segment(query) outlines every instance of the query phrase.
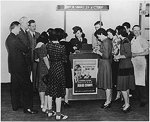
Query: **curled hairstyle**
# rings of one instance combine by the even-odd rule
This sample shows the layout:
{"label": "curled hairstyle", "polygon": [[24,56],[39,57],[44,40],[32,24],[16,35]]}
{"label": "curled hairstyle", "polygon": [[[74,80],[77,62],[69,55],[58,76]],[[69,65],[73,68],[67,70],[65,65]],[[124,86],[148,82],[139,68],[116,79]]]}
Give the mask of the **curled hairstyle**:
{"label": "curled hairstyle", "polygon": [[49,42],[49,40],[47,32],[46,33],[45,31],[41,33],[36,42],[37,43],[41,42],[45,44]]}
{"label": "curled hairstyle", "polygon": [[58,39],[57,38],[57,34],[55,29],[49,28],[47,31],[47,32],[49,36],[49,40],[52,41],[57,41]]}
{"label": "curled hairstyle", "polygon": [[122,26],[126,26],[128,30],[131,26],[129,22],[125,22],[122,24]]}
{"label": "curled hairstyle", "polygon": [[76,26],[72,28],[73,32],[74,35],[77,31],[83,32],[82,33],[82,35],[81,35],[83,39],[85,37],[85,33],[84,35],[82,28],[78,26]]}
{"label": "curled hairstyle", "polygon": [[56,33],[58,41],[62,40],[60,39],[64,39],[69,35],[66,33],[65,32],[63,29],[59,28],[55,28]]}
{"label": "curled hairstyle", "polygon": [[101,28],[97,30],[94,34],[94,35],[97,39],[98,38],[97,34],[98,35],[104,34],[102,35],[107,36],[107,33],[105,29]]}
{"label": "curled hairstyle", "polygon": [[113,33],[112,34],[114,37],[116,33],[115,30],[114,30],[110,28],[106,30],[108,31],[107,32]]}
{"label": "curled hairstyle", "polygon": [[11,32],[12,30],[13,29],[17,26],[21,24],[17,21],[15,21],[11,23],[9,28],[10,30]]}
{"label": "curled hairstyle", "polygon": [[128,32],[127,34],[125,27],[121,26],[118,30],[118,35],[121,35],[123,37],[127,37],[128,36]]}
{"label": "curled hairstyle", "polygon": [[115,31],[117,34],[117,32],[120,28],[121,26],[120,25],[116,27]]}

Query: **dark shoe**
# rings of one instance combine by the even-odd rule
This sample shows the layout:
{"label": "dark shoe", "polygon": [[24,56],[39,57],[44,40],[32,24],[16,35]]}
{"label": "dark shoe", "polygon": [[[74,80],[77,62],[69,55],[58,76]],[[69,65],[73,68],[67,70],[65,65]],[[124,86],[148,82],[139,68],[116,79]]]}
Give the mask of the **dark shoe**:
{"label": "dark shoe", "polygon": [[140,107],[143,107],[147,104],[145,102],[141,102],[140,105]]}
{"label": "dark shoe", "polygon": [[13,111],[17,111],[18,110],[18,106],[17,108],[13,108],[12,107]]}
{"label": "dark shoe", "polygon": [[121,101],[121,97],[119,98],[117,98],[113,101],[116,102],[120,102]]}
{"label": "dark shoe", "polygon": [[126,113],[130,112],[131,108],[130,105],[129,107],[124,110],[124,109],[121,110],[125,113]]}
{"label": "dark shoe", "polygon": [[109,108],[111,107],[111,103],[110,103],[106,105],[105,106],[104,104],[100,107],[104,109]]}
{"label": "dark shoe", "polygon": [[64,102],[63,104],[65,108],[70,108],[71,107],[69,103]]}
{"label": "dark shoe", "polygon": [[25,111],[24,109],[24,113],[33,114],[37,114],[38,112],[38,111],[30,109],[26,109]]}

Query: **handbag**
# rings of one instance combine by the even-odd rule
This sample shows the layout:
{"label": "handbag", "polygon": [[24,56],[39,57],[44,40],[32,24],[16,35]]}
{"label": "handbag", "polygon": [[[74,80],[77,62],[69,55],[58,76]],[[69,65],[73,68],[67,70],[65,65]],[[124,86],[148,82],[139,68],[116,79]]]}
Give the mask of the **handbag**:
{"label": "handbag", "polygon": [[42,79],[42,80],[46,86],[48,85],[49,81],[49,74],[47,74],[43,76]]}

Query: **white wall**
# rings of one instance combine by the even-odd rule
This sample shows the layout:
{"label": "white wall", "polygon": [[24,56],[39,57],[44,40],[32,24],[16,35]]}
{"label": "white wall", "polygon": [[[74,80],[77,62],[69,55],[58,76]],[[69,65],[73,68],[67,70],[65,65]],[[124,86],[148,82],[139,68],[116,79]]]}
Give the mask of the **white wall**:
{"label": "white wall", "polygon": [[[126,21],[130,22],[132,26],[139,23],[139,1],[117,0],[119,1],[113,0],[109,0],[101,1],[103,0],[83,1],[67,1],[62,1],[22,1],[24,2],[18,1],[14,1],[8,2],[2,1],[1,4],[1,57],[1,82],[9,82],[10,77],[8,71],[7,56],[7,52],[5,46],[5,41],[9,33],[9,26],[12,21],[19,20],[22,16],[26,16],[30,18],[35,20],[37,24],[37,31],[40,32],[46,30],[51,27],[52,28],[59,27],[63,28],[64,26],[64,16],[62,11],[56,11],[56,6],[61,4],[72,5],[78,4],[83,5],[90,5],[88,4],[97,5],[105,5],[103,4],[109,5],[109,11],[103,11],[101,12],[102,18],[102,20],[104,24],[104,28],[111,28],[115,29],[116,26],[121,24]],[[90,11],[92,12],[67,12],[67,31],[68,35],[70,36],[66,39],[71,40],[69,39],[75,36],[72,34],[72,27],[76,25],[78,25],[82,27],[86,35],[87,40],[88,38],[88,43],[91,43],[91,35],[94,31],[94,27],[93,25],[98,19],[99,21],[99,12],[94,12]]]}

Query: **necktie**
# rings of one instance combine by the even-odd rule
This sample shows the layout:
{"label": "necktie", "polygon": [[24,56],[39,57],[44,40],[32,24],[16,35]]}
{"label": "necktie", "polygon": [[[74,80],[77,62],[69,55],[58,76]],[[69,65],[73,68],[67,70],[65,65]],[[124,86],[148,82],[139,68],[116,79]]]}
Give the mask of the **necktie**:
{"label": "necktie", "polygon": [[33,34],[33,38],[35,39],[35,34]]}

